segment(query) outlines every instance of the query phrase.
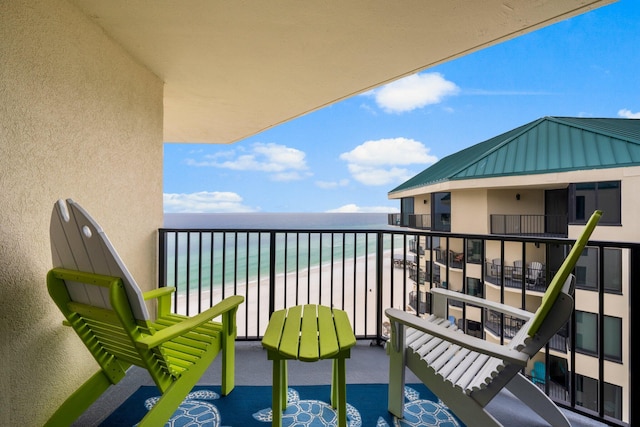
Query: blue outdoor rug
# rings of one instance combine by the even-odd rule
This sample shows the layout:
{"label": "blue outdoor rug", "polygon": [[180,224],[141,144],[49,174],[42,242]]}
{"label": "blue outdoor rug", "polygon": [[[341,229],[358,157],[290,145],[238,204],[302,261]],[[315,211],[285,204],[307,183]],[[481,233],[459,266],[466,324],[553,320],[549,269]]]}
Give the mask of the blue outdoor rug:
{"label": "blue outdoor rug", "polygon": [[[387,410],[387,384],[348,384],[347,389],[347,415],[349,427],[435,426],[440,427],[464,427],[463,423],[459,420],[423,384],[408,384],[405,389],[405,419],[396,420]],[[220,386],[197,386],[181,405],[167,425],[185,427],[205,426],[210,427],[222,427],[271,426],[271,386],[237,386],[229,396],[220,397]],[[290,386],[289,391],[289,404],[283,415],[283,426],[323,427],[336,425],[337,415],[330,405],[330,385],[322,386]],[[133,426],[140,421],[159,396],[158,390],[152,386],[143,386],[134,393],[101,424],[102,427],[117,426]]]}

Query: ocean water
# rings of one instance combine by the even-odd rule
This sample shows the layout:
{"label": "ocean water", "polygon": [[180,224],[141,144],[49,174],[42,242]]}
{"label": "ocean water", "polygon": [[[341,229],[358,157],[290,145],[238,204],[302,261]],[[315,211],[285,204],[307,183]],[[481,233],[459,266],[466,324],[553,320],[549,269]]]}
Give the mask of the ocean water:
{"label": "ocean water", "polygon": [[388,214],[382,213],[244,213],[235,213],[231,214],[223,213],[164,213],[164,228],[181,228],[246,229],[265,229],[269,230],[278,229],[337,229],[341,228],[364,229],[387,229]]}
{"label": "ocean water", "polygon": [[[272,213],[243,213],[239,214],[165,214],[167,257],[167,285],[184,288],[188,281],[190,289],[202,286],[214,288],[227,284],[267,278],[273,266],[276,276],[313,268],[334,262],[349,262],[359,257],[374,254],[377,249],[376,231],[393,229],[387,225],[387,214],[325,213],[276,214]],[[270,264],[271,239],[275,239],[275,265]],[[392,236],[387,234],[383,242],[384,249],[390,248]],[[168,231],[172,229],[184,230],[179,232]],[[332,230],[329,233],[319,230]],[[394,247],[400,247],[396,241]]]}

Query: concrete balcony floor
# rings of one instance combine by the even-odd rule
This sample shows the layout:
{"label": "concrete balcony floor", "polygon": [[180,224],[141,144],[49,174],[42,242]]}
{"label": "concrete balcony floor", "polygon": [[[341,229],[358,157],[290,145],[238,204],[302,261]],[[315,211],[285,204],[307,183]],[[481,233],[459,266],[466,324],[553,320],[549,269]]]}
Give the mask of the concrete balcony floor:
{"label": "concrete balcony floor", "polygon": [[[102,397],[72,425],[78,427],[96,426],[142,385],[154,385],[147,372],[133,366],[122,381],[105,392]],[[388,358],[384,349],[380,346],[371,346],[369,341],[359,341],[352,350],[351,357],[347,362],[347,383],[388,383]],[[266,351],[262,349],[260,342],[248,341],[239,341],[236,345],[236,385],[271,385],[271,361],[267,360]],[[506,426],[548,426],[548,424],[507,392],[503,391],[487,406],[490,413]],[[290,361],[288,365],[289,385],[331,384],[331,360],[312,363]],[[607,426],[605,424],[563,409],[573,427]],[[199,383],[204,385],[220,384],[220,358],[218,357]],[[411,372],[407,371],[406,383],[416,383],[420,382]]]}

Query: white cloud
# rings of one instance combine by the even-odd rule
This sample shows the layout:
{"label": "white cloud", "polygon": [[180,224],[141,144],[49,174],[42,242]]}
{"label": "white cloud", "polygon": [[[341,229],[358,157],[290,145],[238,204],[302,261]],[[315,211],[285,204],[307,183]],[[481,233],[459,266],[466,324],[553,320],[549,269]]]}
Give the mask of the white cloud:
{"label": "white cloud", "polygon": [[204,192],[188,193],[190,194],[180,193],[164,193],[163,197],[164,207],[164,212],[169,213],[220,213],[243,212],[252,212],[256,210],[242,204],[242,197],[236,193],[230,192]]}
{"label": "white cloud", "polygon": [[329,210],[326,212],[331,213],[396,213],[400,210],[396,207],[381,206],[363,207],[357,206],[356,204],[347,204],[335,209]]}
{"label": "white cloud", "polygon": [[622,109],[618,111],[618,116],[625,118],[634,119],[640,119],[640,112],[633,113],[633,112],[627,109]]}
{"label": "white cloud", "polygon": [[198,167],[212,167],[243,171],[259,171],[273,174],[272,179],[280,181],[300,180],[305,176],[297,172],[308,170],[305,158],[306,154],[302,151],[282,145],[273,143],[254,143],[248,151],[240,149],[204,156],[201,160],[189,159],[184,160],[187,165]]}
{"label": "white cloud", "polygon": [[392,167],[388,169],[365,166],[354,164],[349,164],[348,168],[354,179],[364,185],[377,186],[387,185],[396,182],[402,182],[407,180],[414,175],[409,169]]}
{"label": "white cloud", "polygon": [[322,189],[332,189],[340,187],[344,187],[348,185],[350,180],[346,179],[342,179],[339,181],[323,181],[319,180],[315,182],[316,186]]}
{"label": "white cloud", "polygon": [[349,152],[341,154],[340,158],[352,163],[371,165],[395,165],[422,164],[433,163],[437,161],[437,157],[429,154],[430,149],[420,142],[409,138],[397,137],[399,138],[391,138],[366,141]]}
{"label": "white cloud", "polygon": [[455,95],[461,91],[456,84],[447,80],[439,73],[426,73],[422,74],[415,74],[390,83],[378,89],[366,93],[373,95],[378,106],[387,113],[401,113],[424,107],[428,105],[440,103],[445,97]]}
{"label": "white cloud", "polygon": [[398,167],[415,164],[424,166],[435,163],[438,159],[434,156],[429,154],[430,149],[420,142],[410,139],[400,137],[398,138],[384,139],[373,141],[367,141],[349,152],[341,154],[340,158],[348,162],[348,169],[354,179],[366,185],[374,185],[379,186],[407,180],[416,173],[404,167]]}

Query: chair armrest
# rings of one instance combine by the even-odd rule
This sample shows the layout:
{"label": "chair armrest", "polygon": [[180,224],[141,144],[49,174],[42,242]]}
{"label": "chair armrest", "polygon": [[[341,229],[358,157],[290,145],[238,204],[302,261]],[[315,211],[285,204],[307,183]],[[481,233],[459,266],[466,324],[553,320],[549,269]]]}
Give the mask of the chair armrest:
{"label": "chair armrest", "polygon": [[503,304],[466,294],[441,288],[433,288],[429,291],[436,297],[441,296],[448,299],[452,299],[463,302],[486,308],[521,319],[528,320],[533,317],[535,313],[513,307],[507,304]]}
{"label": "chair armrest", "polygon": [[152,335],[140,339],[136,341],[136,346],[145,349],[153,348],[177,337],[189,332],[207,322],[219,316],[230,312],[234,314],[240,304],[244,301],[244,297],[235,295],[227,298],[205,311],[197,315],[187,318],[180,322],[165,329],[158,331]]}
{"label": "chair armrest", "polygon": [[168,286],[166,287],[162,287],[143,293],[143,299],[146,301],[153,299],[153,300],[157,300],[157,314],[160,318],[169,314],[171,310],[171,295],[176,292],[176,288],[172,286]]}
{"label": "chair armrest", "polygon": [[459,330],[439,325],[398,309],[390,308],[384,311],[391,321],[418,330],[473,351],[501,359],[517,365],[525,366],[530,357],[528,354],[497,344],[486,341],[463,333]]}
{"label": "chair armrest", "polygon": [[170,286],[166,287],[162,287],[148,291],[143,293],[143,298],[145,301],[162,297],[166,295],[168,295],[175,292],[177,288]]}

